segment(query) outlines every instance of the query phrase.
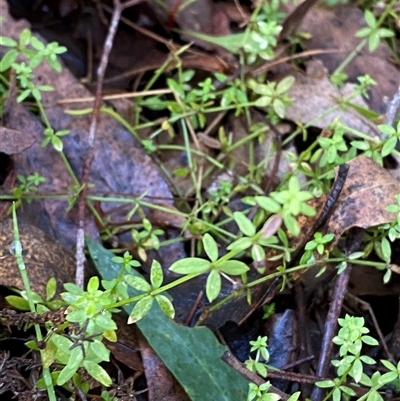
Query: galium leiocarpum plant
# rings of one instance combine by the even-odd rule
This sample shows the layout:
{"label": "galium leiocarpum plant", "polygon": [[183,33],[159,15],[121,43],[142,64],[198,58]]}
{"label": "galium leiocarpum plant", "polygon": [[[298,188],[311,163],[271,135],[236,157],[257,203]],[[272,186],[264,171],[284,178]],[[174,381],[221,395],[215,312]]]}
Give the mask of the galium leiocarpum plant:
{"label": "galium leiocarpum plant", "polygon": [[[128,254],[115,260],[123,265],[122,274],[112,282],[102,281],[104,290],[100,290],[100,284],[97,278],[91,279],[86,292],[70,284],[63,298],[69,306],[68,322],[76,326],[75,332],[68,338],[61,330],[48,336],[49,357],[44,366],[56,360],[63,368],[52,377],[59,384],[66,384],[69,379],[79,382],[78,368],[83,367],[103,385],[109,384],[109,377],[98,364],[108,358],[108,352],[100,345],[102,337],[115,339],[115,325],[112,319],[112,312],[125,303],[138,301],[130,317],[130,322],[135,322],[144,316],[155,300],[171,317],[173,313],[168,298],[164,299],[162,293],[171,287],[200,274],[208,274],[206,290],[208,300],[213,301],[218,295],[222,280],[231,280],[234,289],[250,288],[268,277],[249,283],[243,278],[249,267],[235,258],[247,252],[255,262],[265,258],[265,248],[274,248],[281,252],[276,259],[282,258],[283,267],[290,258],[291,250],[285,234],[281,227],[283,221],[287,229],[295,235],[300,231],[295,217],[301,213],[312,215],[313,211],[306,202],[314,194],[314,188],[302,189],[296,177],[292,176],[267,197],[261,195],[246,199],[247,204],[260,206],[260,211],[252,220],[243,212],[231,213],[239,228],[238,238],[228,236],[228,254],[219,257],[218,243],[206,231],[228,234],[213,224],[203,224],[203,238],[201,244],[208,258],[195,258],[179,261],[170,269],[187,275],[167,286],[162,286],[162,270],[157,263],[153,264],[149,283],[142,279],[128,279],[129,268],[137,265]],[[182,129],[205,126],[205,114],[223,110],[235,110],[236,114],[244,113],[249,116],[248,109],[253,106],[266,106],[273,118],[282,117],[288,100],[285,94],[293,82],[290,77],[278,83],[243,82],[239,79],[227,82],[223,89],[217,90],[212,79],[206,79],[196,86],[191,83],[193,72],[184,71],[178,66],[178,75],[166,82],[174,97],[166,102],[159,98],[147,99],[138,104],[142,107],[167,108],[171,114],[163,128],[170,128],[178,122],[182,124]],[[21,91],[18,100],[31,96],[36,101],[46,129],[43,145],[50,144],[62,154],[62,138],[67,132],[54,132],[49,125],[42,105],[40,92],[51,88],[36,86],[32,81],[35,64],[42,58],[58,67],[54,62],[57,52],[65,50],[54,45],[47,47],[38,43],[29,32],[24,32],[19,43],[1,38],[3,45],[11,48],[5,59],[16,72]],[[343,146],[343,127],[338,126],[333,131],[332,141],[319,141],[315,146],[319,146],[329,155],[324,158],[325,152],[309,153],[310,164],[319,161],[320,172],[314,176],[315,182],[322,176],[332,176],[332,168],[337,165],[339,156],[345,161],[354,156],[359,149],[379,161],[384,156],[395,151],[393,144],[399,135],[399,127],[395,130],[389,127],[381,128],[384,138],[375,142],[361,133],[352,132],[368,143],[368,147],[354,141],[349,150]],[[258,7],[246,32],[248,42],[244,44],[244,53],[241,57],[245,63],[254,62],[255,50],[267,59],[272,57],[271,43],[279,32],[279,26],[274,19],[268,23],[263,21],[262,12],[269,12],[264,4],[264,10]],[[276,275],[286,276],[292,271],[310,266],[313,262],[313,252],[325,256],[325,263],[336,261],[326,253],[326,246],[332,238],[316,233],[305,249],[309,254],[303,264],[286,270],[278,268]],[[40,183],[39,177],[22,179],[16,198],[23,200],[24,193],[34,191]],[[367,262],[360,259],[361,252],[345,257],[341,254],[336,260],[339,270],[345,268],[348,261]],[[380,239],[381,254],[386,266],[390,258],[386,240]],[[50,301],[53,290],[50,284],[47,301],[36,300],[38,311],[51,306]],[[143,291],[143,295],[130,299],[127,294],[127,285]],[[20,52],[29,60],[28,64],[18,64],[13,57]],[[151,238],[152,227],[144,227],[147,233],[143,238]],[[156,147],[150,140],[145,149],[155,151]],[[387,228],[389,235],[395,235],[396,225]],[[265,132],[265,129],[245,139],[249,141]],[[221,82],[225,82],[227,78],[220,74],[215,77]],[[193,152],[187,141],[183,151]],[[133,133],[139,128],[126,123]],[[226,150],[237,145],[227,143]],[[99,353],[100,357],[94,357],[94,350]],[[219,160],[215,160],[216,165],[222,166]],[[23,294],[28,300],[33,298]],[[134,234],[140,238],[139,231]],[[199,218],[196,223],[203,223]],[[194,269],[189,262],[194,262]],[[372,37],[373,29],[368,35]]]}

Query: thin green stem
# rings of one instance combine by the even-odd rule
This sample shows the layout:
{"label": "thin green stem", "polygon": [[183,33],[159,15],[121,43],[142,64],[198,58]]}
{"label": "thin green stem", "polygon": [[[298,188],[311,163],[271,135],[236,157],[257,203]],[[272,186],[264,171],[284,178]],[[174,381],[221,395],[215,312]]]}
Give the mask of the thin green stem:
{"label": "thin green stem", "polygon": [[[20,271],[23,283],[27,296],[28,303],[31,313],[36,314],[36,310],[35,305],[33,301],[33,295],[30,286],[29,278],[28,277],[25,264],[22,255],[22,245],[20,239],[18,226],[16,213],[15,208],[15,201],[13,204],[13,219],[14,239],[15,255],[18,267]],[[40,353],[42,362],[42,367],[43,377],[47,391],[50,401],[56,401],[56,397],[53,384],[52,379],[49,368],[45,367],[45,361],[46,357],[44,351],[40,349]],[[37,341],[42,342],[43,338],[39,324],[34,324],[34,327]]]}

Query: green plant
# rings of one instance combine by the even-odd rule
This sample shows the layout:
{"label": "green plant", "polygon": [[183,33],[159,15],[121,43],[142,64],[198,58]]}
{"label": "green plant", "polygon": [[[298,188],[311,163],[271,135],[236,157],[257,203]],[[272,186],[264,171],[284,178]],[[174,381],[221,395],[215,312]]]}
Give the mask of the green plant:
{"label": "green plant", "polygon": [[[297,219],[299,215],[314,216],[316,212],[308,202],[314,196],[327,192],[334,174],[333,167],[354,157],[360,152],[382,163],[382,157],[397,153],[395,146],[400,136],[400,122],[396,129],[385,125],[380,126],[381,138],[371,138],[336,121],[299,156],[291,154],[292,171],[274,191],[265,196],[261,185],[264,163],[255,164],[253,142],[264,138],[268,129],[263,123],[254,122],[250,107],[263,108],[268,119],[274,123],[283,118],[290,100],[287,94],[294,82],[293,77],[287,77],[278,82],[265,80],[265,76],[246,78],[246,66],[272,59],[283,16],[278,0],[258,3],[244,32],[228,40],[240,39],[232,48],[241,60],[239,75],[234,80],[220,73],[215,74],[216,82],[209,76],[197,82],[194,70],[183,70],[180,56],[188,47],[174,51],[169,59],[146,84],[147,91],[173,62],[177,69],[170,71],[165,81],[167,89],[139,97],[132,121],[125,120],[113,110],[106,107],[102,110],[120,121],[154,158],[158,152],[168,149],[186,152],[188,164],[175,170],[175,174],[191,178],[193,188],[187,192],[195,195],[194,207],[186,213],[176,212],[186,220],[185,227],[196,237],[198,252],[169,266],[171,271],[183,275],[176,280],[163,286],[163,273],[160,263],[153,261],[148,280],[133,274],[139,265],[128,253],[113,259],[122,266],[118,279],[101,281],[96,278],[90,279],[86,292],[73,284],[66,284],[62,302],[53,300],[55,292],[54,281],[49,283],[46,300],[28,290],[19,297],[8,298],[13,305],[37,312],[45,312],[62,306],[67,308],[66,323],[59,325],[45,323],[46,337],[36,337],[44,342],[43,377],[38,384],[51,390],[54,384],[67,387],[72,384],[88,392],[88,384],[79,377],[82,369],[105,386],[109,386],[111,379],[100,364],[109,359],[109,352],[102,343],[103,339],[116,340],[114,316],[119,307],[134,304],[128,323],[140,322],[153,307],[158,305],[171,318],[174,314],[173,306],[166,291],[202,274],[206,275],[206,296],[210,303],[218,299],[212,308],[229,299],[275,277],[282,276],[282,286],[291,279],[291,274],[315,265],[324,269],[327,264],[333,263],[340,274],[350,262],[386,269],[385,282],[390,279],[391,241],[399,236],[400,220],[384,225],[371,234],[363,251],[347,255],[329,247],[334,235],[317,232],[305,246],[305,252],[297,266],[290,265],[293,249],[282,224],[291,235],[298,236],[301,230]],[[41,102],[41,92],[52,88],[34,83],[35,67],[46,60],[56,70],[61,69],[56,56],[66,49],[54,43],[46,46],[37,41],[29,31],[24,31],[18,43],[6,37],[0,37],[0,43],[10,48],[2,60],[3,72],[14,68],[19,88],[18,101],[33,97],[45,126],[42,146],[50,145],[59,152],[75,181],[68,196],[70,208],[82,189],[63,153],[62,137],[68,134],[68,130],[56,131],[51,127]],[[390,379],[397,379],[399,368],[386,361],[382,362],[391,375],[375,372],[369,380],[364,376],[362,364],[371,361],[356,350],[356,341],[371,342],[360,322],[345,318],[341,324],[346,330],[339,332],[336,342],[344,347],[340,360],[335,362],[339,377],[326,384],[335,397],[351,392],[347,379],[369,386],[370,400],[378,399],[378,390]],[[243,115],[250,134],[235,142],[220,126],[218,138],[218,156],[211,156],[200,148],[196,131],[205,127],[213,113],[229,111]],[[148,221],[142,207],[156,207],[143,200],[146,194],[133,200],[88,195],[88,200],[132,203],[132,208],[127,218],[138,212],[142,222],[132,229],[132,237],[136,241],[140,258],[146,261],[148,249],[157,249],[162,245],[160,237],[164,232]],[[233,151],[243,144],[249,144],[248,175],[237,177],[238,185],[223,180],[217,189],[210,191],[208,200],[203,197],[200,183],[217,170],[225,169]],[[44,178],[36,174],[28,177],[19,177],[20,185],[12,192],[18,204],[33,197]],[[268,358],[267,340],[260,338],[251,344],[256,359],[248,361],[248,367],[265,377]],[[389,37],[388,31],[380,27],[384,17],[377,21],[366,12],[368,27],[358,32],[359,36],[366,37],[371,49],[375,48],[382,37]],[[249,265],[240,260],[244,255],[255,262],[277,261],[276,271],[250,282],[247,276]],[[352,97],[361,94],[365,96],[373,80],[367,76],[361,78],[350,98],[338,100],[337,108],[354,107]],[[270,401],[277,399],[277,395],[269,393],[270,383],[259,386],[250,385],[249,400]],[[256,194],[241,200],[252,209],[233,213],[228,206],[231,198],[249,190]],[[171,137],[182,136],[182,145],[159,145],[156,140],[165,131]],[[144,109],[166,112],[160,121],[144,121],[140,115]],[[283,147],[297,135],[307,139],[307,125],[299,126],[297,131],[283,140]],[[220,300],[222,279],[232,283],[232,294]],[[364,259],[373,248],[383,262],[372,262]],[[137,132],[142,128],[150,128],[152,133],[143,140]],[[238,232],[229,232],[223,225],[234,220]],[[210,165],[204,172],[196,157],[205,159]],[[339,83],[346,79],[338,70],[332,78]],[[228,216],[222,223],[215,218],[222,211]],[[397,213],[400,206],[392,204],[388,211]],[[345,132],[350,132],[356,137],[346,142]],[[111,399],[108,392],[103,391],[103,399]],[[139,291],[139,295],[129,296],[131,290]],[[290,397],[291,401],[300,397],[297,392]],[[222,44],[222,38],[214,38],[214,43]],[[17,62],[17,55],[25,57],[24,61]],[[306,184],[300,172],[310,179]],[[278,251],[273,256],[268,254],[270,250]],[[50,376],[49,367],[56,365]]]}
{"label": "green plant", "polygon": [[164,232],[163,230],[158,228],[154,228],[149,220],[143,217],[142,223],[143,229],[139,231],[140,230],[132,229],[131,231],[133,240],[135,241],[137,248],[138,255],[142,261],[146,261],[147,257],[146,250],[151,249],[159,249],[160,245],[160,241],[159,236],[163,236]]}
{"label": "green plant", "polygon": [[280,189],[282,190],[272,192],[269,197],[263,196],[256,196],[255,199],[256,203],[267,212],[280,214],[289,232],[296,236],[298,236],[300,232],[300,228],[299,224],[295,218],[297,216],[301,213],[307,216],[313,216],[316,214],[315,209],[305,202],[309,200],[314,196],[308,191],[302,191],[299,183],[297,177],[293,175],[289,179],[287,185],[287,189]]}
{"label": "green plant", "polygon": [[341,64],[337,68],[332,74],[334,81],[343,81],[339,77],[343,77],[343,71],[350,62],[355,58],[359,51],[368,43],[369,51],[371,52],[375,50],[379,45],[381,38],[388,38],[394,36],[394,32],[390,29],[381,27],[384,22],[391,13],[392,13],[394,5],[396,4],[396,0],[391,0],[385,8],[377,21],[373,13],[371,10],[365,10],[364,17],[368,26],[369,27],[362,28],[356,32],[356,36],[359,37],[364,38]]}
{"label": "green plant", "polygon": [[26,193],[33,193],[38,191],[38,186],[42,183],[46,181],[45,177],[41,176],[37,173],[32,174],[26,177],[19,174],[17,177],[20,183],[20,184],[13,189],[13,195],[16,200],[15,206],[18,208],[21,204],[22,200],[23,199],[29,202],[33,199],[32,196],[27,196]]}
{"label": "green plant", "polygon": [[340,318],[338,322],[341,327],[337,336],[332,340],[336,345],[340,346],[339,353],[340,359],[331,361],[337,369],[337,378],[332,380],[325,380],[317,383],[318,387],[330,389],[329,393],[324,399],[324,401],[330,400],[339,401],[343,395],[352,396],[357,396],[352,386],[362,385],[368,389],[366,393],[357,399],[357,401],[367,400],[370,401],[383,401],[384,399],[378,390],[390,383],[400,378],[400,363],[396,366],[392,363],[386,360],[381,361],[383,365],[389,372],[382,374],[377,370],[369,377],[364,371],[364,365],[374,366],[377,362],[370,357],[361,353],[363,345],[376,346],[379,344],[374,338],[368,335],[369,331],[364,325],[364,319],[359,317],[353,317],[346,314],[345,318]]}
{"label": "green plant", "polygon": [[171,265],[170,270],[176,273],[188,275],[189,274],[196,275],[208,273],[206,288],[206,294],[209,301],[211,302],[217,298],[221,290],[221,280],[222,276],[226,278],[230,275],[234,276],[243,274],[249,270],[249,267],[243,262],[236,260],[229,260],[234,254],[234,252],[229,253],[218,260],[218,246],[214,239],[206,232],[202,240],[205,251],[210,260],[195,257],[182,259],[175,262]]}
{"label": "green plant", "polygon": [[265,335],[264,337],[258,336],[257,341],[250,341],[251,348],[249,352],[256,352],[255,359],[250,358],[245,362],[247,369],[253,372],[256,372],[263,377],[267,377],[267,369],[266,364],[269,359],[269,354],[267,346],[267,341],[268,339]]}
{"label": "green plant", "polygon": [[284,118],[285,114],[286,108],[291,102],[291,101],[287,94],[288,90],[293,86],[295,80],[292,76],[288,76],[283,79],[278,83],[274,82],[268,82],[265,84],[260,83],[251,78],[248,82],[249,88],[253,90],[253,92],[261,96],[255,101],[255,106],[259,107],[263,107],[270,106],[279,118]]}
{"label": "green plant", "polygon": [[370,52],[373,52],[379,45],[381,38],[386,38],[391,37],[395,35],[393,31],[386,28],[381,28],[379,23],[372,12],[366,9],[364,16],[366,22],[368,26],[357,31],[356,34],[357,37],[367,37],[368,41],[368,47]]}
{"label": "green plant", "polygon": [[[55,132],[51,126],[48,118],[42,103],[42,92],[47,91],[53,91],[52,87],[48,85],[35,84],[35,69],[41,64],[46,62],[55,70],[61,72],[61,65],[57,57],[67,50],[64,46],[60,46],[57,42],[52,42],[46,45],[41,42],[33,35],[29,29],[24,29],[21,33],[18,42],[13,39],[6,36],[0,36],[0,44],[10,49],[4,55],[1,60],[0,67],[0,72],[5,73],[12,69],[15,73],[19,94],[17,98],[17,102],[21,102],[32,96],[45,127],[44,133],[45,137],[42,143],[42,147],[50,144],[58,151],[77,188],[79,188],[79,183],[67,159],[62,151],[63,147],[61,137],[68,134],[69,130],[63,130]],[[38,177],[32,176],[26,181],[22,181],[20,186],[13,191],[18,200],[19,207],[24,191],[35,191],[37,187],[43,180]],[[71,195],[71,199],[74,199],[74,195]],[[22,62],[17,58],[22,58]]]}
{"label": "green plant", "polygon": [[[24,29],[20,35],[19,42],[5,36],[0,36],[0,44],[11,49],[6,52],[1,61],[0,72],[7,71],[10,67],[15,70],[17,80],[22,90],[16,101],[21,102],[29,96],[33,96],[37,101],[41,102],[41,91],[48,91],[54,89],[46,85],[35,85],[33,81],[35,68],[45,61],[56,71],[61,71],[61,65],[57,58],[58,55],[64,53],[67,49],[55,42],[45,45],[34,36],[29,29]],[[24,56],[28,63],[22,62],[17,62],[17,58],[20,53]]]}

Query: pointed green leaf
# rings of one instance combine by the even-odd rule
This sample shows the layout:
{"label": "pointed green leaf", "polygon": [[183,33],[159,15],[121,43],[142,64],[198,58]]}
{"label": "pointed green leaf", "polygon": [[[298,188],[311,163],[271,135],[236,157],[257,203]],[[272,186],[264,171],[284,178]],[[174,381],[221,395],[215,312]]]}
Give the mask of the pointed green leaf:
{"label": "pointed green leaf", "polygon": [[186,30],[181,32],[191,36],[196,37],[202,40],[215,44],[224,48],[230,52],[235,53],[239,52],[243,45],[243,41],[245,37],[245,33],[240,33],[222,36],[209,35],[195,31],[190,30]]}
{"label": "pointed green leaf", "polygon": [[284,78],[283,78],[278,84],[276,88],[276,93],[281,94],[282,94],[288,91],[293,85],[295,81],[295,78],[292,76],[288,76]]}
{"label": "pointed green leaf", "polygon": [[0,45],[7,47],[13,47],[17,46],[17,42],[13,39],[6,36],[0,36]]}

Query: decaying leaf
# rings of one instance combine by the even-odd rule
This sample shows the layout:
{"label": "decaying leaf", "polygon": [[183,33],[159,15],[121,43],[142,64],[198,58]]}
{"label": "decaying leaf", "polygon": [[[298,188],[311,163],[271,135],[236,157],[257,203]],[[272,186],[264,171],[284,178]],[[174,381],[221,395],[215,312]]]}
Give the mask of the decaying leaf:
{"label": "decaying leaf", "polygon": [[[52,239],[39,229],[34,226],[27,224],[19,224],[19,230],[23,251],[23,257],[32,290],[43,296],[46,294],[46,285],[48,280],[52,277],[56,278],[58,291],[62,290],[62,284],[69,282],[73,282],[75,277],[75,267],[74,258],[72,254],[62,247],[60,243]],[[11,219],[0,223],[0,285],[7,286],[13,286],[23,291],[24,288],[20,272],[14,255],[12,252],[12,246],[14,239],[13,225]]]}
{"label": "decaying leaf", "polygon": [[[341,122],[350,127],[373,137],[379,137],[380,135],[375,125],[349,106],[344,110],[338,106],[341,98],[345,98],[348,94],[349,90],[348,86],[341,90],[333,86],[326,75],[319,74],[315,78],[315,66],[316,62],[309,65],[309,68],[313,70],[313,76],[306,75],[301,73],[295,73],[295,83],[289,91],[289,95],[292,100],[292,104],[287,109],[286,114],[286,118],[296,122],[300,122],[304,124],[309,124],[320,128],[324,128],[333,122],[335,119],[340,118]],[[351,101],[365,108],[366,104],[359,97]]]}
{"label": "decaying leaf", "polygon": [[369,228],[375,226],[391,222],[396,218],[395,214],[386,211],[386,207],[391,204],[397,204],[395,196],[400,193],[400,184],[393,178],[389,172],[370,159],[364,156],[359,156],[348,163],[350,168],[343,189],[334,209],[325,227],[326,232],[333,233],[337,241],[344,232],[353,227]]}
{"label": "decaying leaf", "polygon": [[[306,15],[300,26],[301,31],[310,32],[310,38],[307,42],[307,49],[340,49],[340,51],[314,56],[321,61],[331,74],[359,44],[360,38],[355,36],[355,32],[366,25],[362,10],[354,4],[344,4],[333,7],[326,7],[321,4],[313,7],[312,12]],[[392,57],[389,48],[382,42],[372,54],[365,46],[343,71],[348,74],[350,82],[357,82],[358,77],[367,74],[378,83],[370,89],[367,102],[372,109],[383,114],[386,110],[385,97],[392,97],[400,83],[400,77],[398,66],[391,61]]]}
{"label": "decaying leaf", "polygon": [[27,132],[23,132],[16,130],[11,129],[4,127],[0,127],[0,152],[10,155],[19,153],[30,147],[34,142],[35,140],[33,136]]}

